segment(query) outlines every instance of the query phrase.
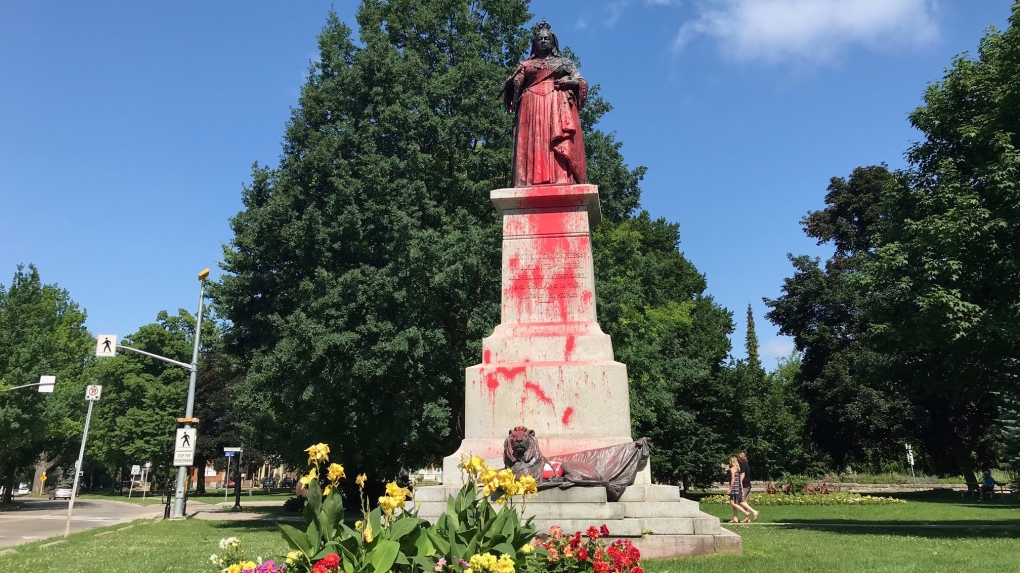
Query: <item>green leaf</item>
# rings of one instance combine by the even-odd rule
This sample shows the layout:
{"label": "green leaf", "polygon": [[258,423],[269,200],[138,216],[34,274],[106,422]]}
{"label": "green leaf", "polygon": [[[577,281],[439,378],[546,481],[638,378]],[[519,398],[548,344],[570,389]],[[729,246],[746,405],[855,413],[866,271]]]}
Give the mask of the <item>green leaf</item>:
{"label": "green leaf", "polygon": [[312,547],[308,540],[308,536],[303,532],[290,525],[284,524],[278,524],[284,539],[292,549],[299,550],[310,558],[313,552]]}
{"label": "green leaf", "polygon": [[380,540],[371,552],[371,562],[375,573],[385,573],[389,571],[394,562],[399,551],[399,544],[390,540]]}
{"label": "green leaf", "polygon": [[388,538],[399,542],[400,539],[415,529],[422,522],[420,519],[407,517],[402,517],[395,520],[388,529]]}

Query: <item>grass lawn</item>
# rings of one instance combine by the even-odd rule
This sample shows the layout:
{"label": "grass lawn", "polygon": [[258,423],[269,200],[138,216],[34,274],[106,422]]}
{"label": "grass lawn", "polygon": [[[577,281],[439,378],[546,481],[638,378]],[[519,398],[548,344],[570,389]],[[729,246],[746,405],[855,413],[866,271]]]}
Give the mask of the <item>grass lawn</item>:
{"label": "grass lawn", "polygon": [[[832,573],[868,571],[891,572],[981,572],[1018,570],[1020,561],[1020,506],[1010,501],[980,502],[961,498],[956,493],[900,494],[911,503],[883,506],[765,507],[757,524],[728,526],[743,536],[744,556],[725,555],[644,562],[648,572],[761,572],[821,571]],[[218,540],[230,536],[239,537],[251,557],[277,558],[287,551],[275,524],[262,521],[236,522],[185,521],[139,521],[135,527],[118,532],[119,526],[73,534],[68,542],[42,549],[43,541],[17,546],[17,554],[0,556],[0,571],[92,573],[135,573],[140,570],[193,573],[213,570],[207,558],[218,551]],[[730,516],[728,506],[702,504],[703,510],[727,520]]]}

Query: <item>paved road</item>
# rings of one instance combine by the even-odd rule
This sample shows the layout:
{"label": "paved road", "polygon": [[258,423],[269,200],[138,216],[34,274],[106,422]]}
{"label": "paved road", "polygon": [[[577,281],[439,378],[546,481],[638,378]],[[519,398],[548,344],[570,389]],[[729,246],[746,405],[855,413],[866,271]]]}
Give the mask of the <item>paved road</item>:
{"label": "paved road", "polygon": [[[0,547],[10,546],[56,536],[62,536],[65,528],[68,502],[21,498],[17,501],[24,503],[24,508],[17,511],[0,512]],[[128,522],[140,518],[162,516],[163,507],[159,505],[145,506],[123,502],[92,499],[88,500],[76,500],[71,527],[71,532]]]}

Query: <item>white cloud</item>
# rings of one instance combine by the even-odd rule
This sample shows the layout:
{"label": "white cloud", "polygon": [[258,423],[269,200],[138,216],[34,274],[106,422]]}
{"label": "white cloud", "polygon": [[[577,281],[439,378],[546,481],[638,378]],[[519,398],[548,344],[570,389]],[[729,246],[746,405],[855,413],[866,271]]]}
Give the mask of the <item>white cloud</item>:
{"label": "white cloud", "polygon": [[607,28],[612,28],[623,14],[625,10],[630,2],[630,0],[616,0],[609,3],[606,8],[608,15],[604,23]]}
{"label": "white cloud", "polygon": [[580,29],[584,29],[588,27],[589,17],[587,14],[581,14],[578,18],[575,24],[575,28]]}
{"label": "white cloud", "polygon": [[760,344],[759,355],[764,363],[774,362],[781,358],[788,357],[795,349],[794,343],[792,338],[784,336],[777,336]]}
{"label": "white cloud", "polygon": [[938,37],[934,0],[711,0],[701,5],[699,16],[682,24],[672,47],[678,52],[700,35],[718,40],[724,55],[739,60],[762,60],[775,63],[790,60],[822,62],[830,59],[846,46],[857,44],[872,47],[886,45],[923,45]]}

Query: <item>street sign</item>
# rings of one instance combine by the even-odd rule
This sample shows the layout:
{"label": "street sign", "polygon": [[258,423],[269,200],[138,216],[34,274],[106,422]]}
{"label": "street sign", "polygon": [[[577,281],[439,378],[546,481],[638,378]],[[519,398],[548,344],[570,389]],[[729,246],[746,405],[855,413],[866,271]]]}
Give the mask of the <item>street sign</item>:
{"label": "street sign", "polygon": [[51,393],[54,391],[55,383],[55,376],[49,375],[44,375],[40,377],[38,392],[43,393]]}
{"label": "street sign", "polygon": [[100,334],[97,338],[95,357],[113,357],[116,355],[117,335],[113,334]]}
{"label": "street sign", "polygon": [[142,474],[141,473],[141,467],[138,465],[133,465],[131,469],[131,475],[133,476]]}
{"label": "street sign", "polygon": [[102,385],[88,385],[85,392],[85,401],[99,401],[101,396],[102,389]]}
{"label": "street sign", "polygon": [[234,457],[235,452],[229,451],[227,452],[225,452],[225,457],[229,457],[228,458]]}
{"label": "street sign", "polygon": [[197,429],[193,428],[181,428],[177,430],[175,442],[174,466],[192,466],[194,462],[195,447],[197,439]]}
{"label": "street sign", "polygon": [[241,452],[243,448],[239,447],[224,447],[223,450],[225,453],[230,452],[232,453],[237,452]]}

